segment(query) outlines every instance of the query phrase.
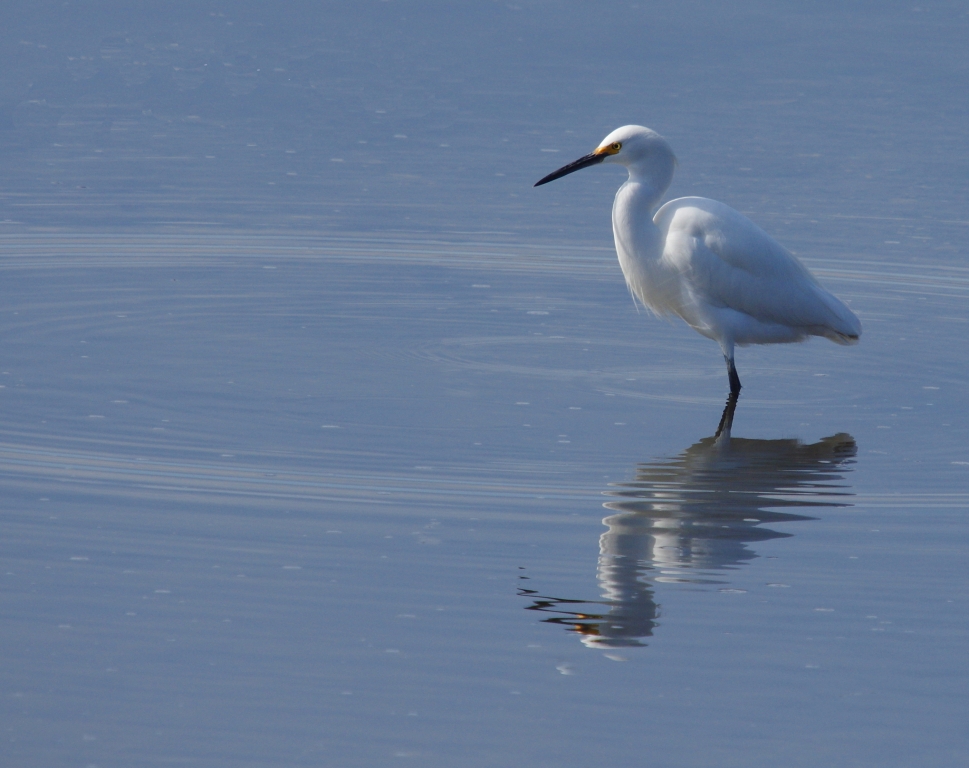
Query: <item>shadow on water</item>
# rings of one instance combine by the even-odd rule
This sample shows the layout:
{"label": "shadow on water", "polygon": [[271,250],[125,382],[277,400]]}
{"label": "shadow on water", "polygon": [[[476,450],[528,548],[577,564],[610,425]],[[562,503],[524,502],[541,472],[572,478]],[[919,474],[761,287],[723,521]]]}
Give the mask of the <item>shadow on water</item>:
{"label": "shadow on water", "polygon": [[568,631],[577,633],[587,647],[604,649],[647,645],[640,638],[650,637],[659,623],[660,610],[655,595],[657,583],[727,584],[726,574],[758,556],[749,544],[793,535],[762,526],[816,519],[793,510],[850,506],[846,499],[853,495],[843,480],[857,452],[855,440],[843,432],[807,445],[795,439],[763,440],[731,437],[730,431],[736,399],[729,400],[716,434],[694,444],[673,458],[661,458],[637,466],[635,480],[616,484],[605,494],[616,499],[602,505],[613,512],[602,521],[609,529],[600,536],[597,578],[603,599],[592,601],[544,596],[534,590],[520,589],[520,594],[534,601],[526,609],[550,615],[543,622],[563,625]]}

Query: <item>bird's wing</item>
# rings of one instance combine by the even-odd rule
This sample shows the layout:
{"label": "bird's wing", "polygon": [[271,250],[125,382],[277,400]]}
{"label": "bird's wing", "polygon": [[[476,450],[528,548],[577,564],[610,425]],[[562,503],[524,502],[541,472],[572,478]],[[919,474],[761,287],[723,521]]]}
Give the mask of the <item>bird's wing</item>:
{"label": "bird's wing", "polygon": [[826,328],[847,336],[857,335],[860,329],[857,319],[839,300],[822,288],[804,266],[780,244],[740,213],[721,203],[703,198],[683,198],[666,203],[653,219],[666,234],[663,259],[681,275],[694,297],[713,306],[730,308],[760,321],[800,328]]}

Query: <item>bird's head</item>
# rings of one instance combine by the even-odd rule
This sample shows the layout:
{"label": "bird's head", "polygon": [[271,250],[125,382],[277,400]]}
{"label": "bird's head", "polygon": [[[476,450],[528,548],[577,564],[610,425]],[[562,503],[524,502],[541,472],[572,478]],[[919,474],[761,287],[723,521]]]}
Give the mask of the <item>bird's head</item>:
{"label": "bird's head", "polygon": [[617,163],[627,167],[632,178],[648,181],[654,186],[668,187],[671,181],[676,160],[671,147],[665,139],[653,130],[640,126],[628,125],[616,129],[603,139],[593,152],[566,165],[541,179],[533,186],[539,186],[584,168],[602,163]]}

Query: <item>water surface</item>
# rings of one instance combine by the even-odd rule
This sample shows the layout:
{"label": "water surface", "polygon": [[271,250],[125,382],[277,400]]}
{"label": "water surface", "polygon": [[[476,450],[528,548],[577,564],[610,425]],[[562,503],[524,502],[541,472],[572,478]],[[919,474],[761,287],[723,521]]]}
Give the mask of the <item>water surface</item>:
{"label": "water surface", "polygon": [[[541,3],[475,6],[379,3],[354,11],[332,4],[174,6],[170,12],[106,3],[5,10],[0,143],[6,170],[0,196],[0,407],[0,550],[2,558],[4,765],[422,765],[893,766],[950,766],[966,762],[967,516],[966,252],[965,11],[956,4],[919,8],[683,5],[611,9],[623,17]],[[643,122],[668,135],[681,160],[672,194],[709,194],[742,210],[789,247],[863,319],[865,337],[852,349],[822,342],[738,351],[744,387],[729,440],[715,438],[728,384],[718,348],[685,327],[651,318],[630,300],[612,250],[608,211],[619,173],[594,169],[535,191],[529,186],[624,122]]]}

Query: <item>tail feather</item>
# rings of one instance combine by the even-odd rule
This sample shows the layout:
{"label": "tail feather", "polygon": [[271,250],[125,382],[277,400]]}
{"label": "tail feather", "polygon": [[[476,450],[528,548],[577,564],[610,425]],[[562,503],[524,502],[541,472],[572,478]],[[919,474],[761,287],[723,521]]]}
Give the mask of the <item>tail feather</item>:
{"label": "tail feather", "polygon": [[842,345],[853,345],[858,343],[861,334],[851,334],[841,333],[837,331],[831,331],[827,334],[825,334],[827,338],[836,343]]}
{"label": "tail feather", "polygon": [[862,332],[862,326],[858,317],[839,299],[818,285],[818,293],[830,314],[826,327],[826,331],[823,335],[838,344],[849,345],[857,343]]}

